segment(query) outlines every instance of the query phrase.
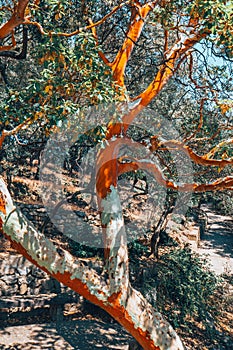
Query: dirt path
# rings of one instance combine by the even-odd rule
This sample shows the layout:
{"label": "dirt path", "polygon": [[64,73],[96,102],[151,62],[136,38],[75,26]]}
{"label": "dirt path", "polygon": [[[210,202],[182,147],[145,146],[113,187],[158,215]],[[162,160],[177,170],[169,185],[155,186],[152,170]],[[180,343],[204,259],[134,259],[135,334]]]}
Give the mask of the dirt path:
{"label": "dirt path", "polygon": [[208,225],[207,229],[205,233],[201,238],[200,247],[194,250],[203,256],[207,256],[210,263],[211,267],[215,272],[217,274],[228,273],[233,274],[233,216],[221,215],[208,206],[202,206],[202,208],[205,212],[208,218]]}
{"label": "dirt path", "polygon": [[128,349],[127,343],[131,337],[117,324],[108,324],[104,322],[95,320],[78,320],[76,321],[67,321],[59,325],[59,326],[54,323],[35,324],[7,327],[0,330],[0,350],[72,350],[105,350],[109,349],[116,350],[124,350]]}

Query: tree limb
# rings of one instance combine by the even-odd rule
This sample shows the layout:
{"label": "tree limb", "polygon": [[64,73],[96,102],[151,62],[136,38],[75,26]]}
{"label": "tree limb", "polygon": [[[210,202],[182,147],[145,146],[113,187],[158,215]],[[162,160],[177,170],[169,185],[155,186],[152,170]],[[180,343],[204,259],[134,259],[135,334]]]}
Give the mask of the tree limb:
{"label": "tree limb", "polygon": [[103,275],[98,275],[96,271],[90,267],[85,265],[81,260],[74,258],[71,254],[64,250],[55,246],[52,242],[36,230],[33,226],[14,206],[4,181],[0,177],[0,229],[11,242],[14,248],[31,262],[60,282],[69,287],[93,303],[99,306],[107,312],[113,317],[127,330],[131,333],[144,349],[157,350],[184,350],[183,346],[179,338],[167,321],[164,320],[160,313],[156,312],[143,296],[129,285],[127,289],[122,287],[122,290],[116,293],[111,293],[111,288],[106,279]]}
{"label": "tree limb", "polygon": [[191,159],[197,164],[207,166],[217,166],[221,168],[223,168],[229,165],[233,165],[233,158],[223,159],[210,159],[215,153],[221,149],[224,145],[233,143],[233,139],[224,140],[213,148],[211,151],[206,154],[202,156],[199,155],[194,152],[190,147],[186,145],[182,142],[175,140],[163,141],[159,141],[156,135],[155,137],[151,138],[151,145],[152,143],[151,150],[152,152],[162,147],[163,146],[174,149],[181,150],[188,154]]}
{"label": "tree limb", "polygon": [[139,38],[145,22],[145,20],[148,15],[153,9],[158,1],[154,2],[150,4],[146,3],[146,4],[142,6],[137,2],[135,1],[133,5],[132,11],[131,22],[124,41],[122,46],[118,52],[114,60],[111,64],[111,66],[113,73],[113,78],[116,83],[120,86],[124,88],[124,77],[125,69],[134,47]]}
{"label": "tree limb", "polygon": [[134,170],[143,170],[149,172],[155,179],[159,184],[166,188],[170,188],[177,191],[184,192],[201,192],[212,191],[223,190],[228,189],[233,190],[233,176],[229,176],[222,178],[216,180],[212,182],[207,184],[187,183],[176,183],[169,179],[169,180],[165,177],[157,165],[147,160],[146,161],[142,160],[135,160],[130,163],[118,163],[119,174],[122,174]]}
{"label": "tree limb", "polygon": [[11,33],[12,33],[17,26],[24,23],[27,19],[26,17],[25,19],[25,11],[28,5],[29,1],[30,0],[18,0],[18,2],[19,3],[15,4],[13,13],[10,19],[5,23],[0,26],[0,39],[3,39]]}
{"label": "tree limb", "polygon": [[191,48],[198,42],[206,36],[206,32],[195,32],[195,30],[191,30],[189,34],[182,34],[179,40],[175,44],[165,55],[165,63],[162,64],[154,79],[145,90],[132,100],[138,102],[132,110],[127,114],[123,117],[123,121],[126,125],[130,125],[134,119],[158,94],[171,77],[173,76],[176,70],[176,64],[183,58],[187,51]]}
{"label": "tree limb", "polygon": [[31,21],[28,19],[25,20],[24,24],[32,25],[36,26],[39,30],[41,34],[48,36],[52,36],[53,35],[57,36],[70,37],[74,36],[80,33],[88,30],[98,26],[102,24],[103,23],[121,8],[127,4],[130,3],[130,0],[123,2],[120,4],[116,6],[106,15],[100,20],[94,23],[93,22],[89,25],[86,26],[82,28],[80,28],[70,33],[62,32],[55,32],[51,31],[47,32],[45,31],[40,23]]}

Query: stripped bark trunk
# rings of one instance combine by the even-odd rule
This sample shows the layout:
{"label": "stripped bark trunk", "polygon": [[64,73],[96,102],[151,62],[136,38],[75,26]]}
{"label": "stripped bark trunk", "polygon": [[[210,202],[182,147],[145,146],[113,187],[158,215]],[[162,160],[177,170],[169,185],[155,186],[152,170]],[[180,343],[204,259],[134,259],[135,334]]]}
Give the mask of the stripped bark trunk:
{"label": "stripped bark trunk", "polygon": [[[121,251],[123,243],[118,246],[117,253],[110,253],[111,276],[106,277],[106,273],[98,275],[94,269],[85,265],[80,261],[69,253],[60,248],[58,249],[52,242],[39,232],[32,225],[13,204],[11,197],[2,178],[0,178],[0,229],[4,234],[12,243],[13,247],[34,264],[49,274],[60,282],[68,286],[88,300],[104,309],[122,325],[140,344],[144,349],[157,350],[182,350],[183,346],[179,338],[168,322],[164,320],[160,313],[156,312],[143,296],[130,285],[127,272],[123,277],[122,263],[119,258],[126,262],[127,252]],[[111,235],[117,236],[118,232],[115,228],[114,220],[111,220],[107,229],[112,230]],[[110,193],[109,201],[110,203],[112,198]],[[119,249],[122,254],[119,254]]]}

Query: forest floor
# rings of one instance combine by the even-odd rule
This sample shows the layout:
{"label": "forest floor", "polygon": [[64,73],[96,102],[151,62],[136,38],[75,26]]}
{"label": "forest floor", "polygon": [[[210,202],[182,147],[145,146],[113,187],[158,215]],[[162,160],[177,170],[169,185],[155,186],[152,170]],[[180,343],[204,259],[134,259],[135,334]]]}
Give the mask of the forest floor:
{"label": "forest floor", "polygon": [[[105,319],[93,311],[89,313],[83,313],[76,309],[73,314],[66,315],[63,322],[59,324],[52,322],[45,314],[39,317],[29,318],[26,322],[21,320],[17,313],[11,321],[5,320],[0,326],[0,350],[29,350],[33,349],[37,350],[42,349],[50,350],[54,349],[95,350],[99,349],[104,350],[109,349],[120,350],[124,350],[128,349],[128,343],[131,337],[123,328],[110,318]],[[200,246],[193,249],[202,256],[208,255],[211,268],[218,274],[225,273],[228,277],[232,274],[233,268],[233,217],[218,214],[208,206],[202,208],[206,213],[208,217],[208,229],[201,239]],[[189,330],[182,328],[177,329],[187,349],[188,350],[230,350],[233,342],[233,313],[232,304],[233,292],[227,283],[227,294],[229,298],[225,304],[223,312],[219,315],[218,322],[220,326],[217,328],[218,336],[214,339],[203,330],[201,326],[196,323]],[[145,212],[144,207],[139,211],[139,207],[146,203],[140,202],[140,197],[128,204],[129,210],[127,220],[134,222],[136,217],[140,223],[141,217],[141,212]],[[88,215],[88,219],[94,226],[98,226],[98,218],[94,212],[89,211]],[[25,192],[22,192],[18,199],[25,198]],[[80,211],[84,208],[78,208]],[[35,203],[37,195],[35,195]]]}
{"label": "forest floor", "polygon": [[130,337],[117,323],[109,324],[101,320],[96,319],[92,317],[85,319],[84,315],[83,318],[78,320],[66,321],[59,325],[53,322],[47,323],[39,323],[24,325],[7,327],[0,331],[0,349],[3,350],[42,350],[75,350],[105,350],[109,349],[116,350],[126,350]]}

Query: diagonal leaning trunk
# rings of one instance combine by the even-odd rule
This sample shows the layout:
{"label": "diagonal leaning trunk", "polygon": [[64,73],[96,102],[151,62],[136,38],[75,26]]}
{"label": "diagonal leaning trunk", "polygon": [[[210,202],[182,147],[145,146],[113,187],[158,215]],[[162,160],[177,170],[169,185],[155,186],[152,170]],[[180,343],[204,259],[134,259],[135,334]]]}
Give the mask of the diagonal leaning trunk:
{"label": "diagonal leaning trunk", "polygon": [[[125,241],[122,218],[118,212],[116,216],[111,218],[106,225],[107,235],[110,241],[109,250],[110,248],[107,271],[107,278],[105,273],[99,274],[93,269],[85,265],[66,251],[57,247],[48,239],[34,228],[32,224],[24,217],[14,205],[5,183],[0,177],[0,229],[11,242],[15,249],[34,264],[93,303],[99,306],[106,311],[126,329],[141,345],[144,349],[157,350],[180,350],[184,349],[182,344],[179,338],[168,322],[164,320],[161,314],[155,311],[143,296],[137,291],[132,288],[129,282],[128,268],[127,247]],[[112,187],[111,190],[103,203],[103,208],[114,205],[117,194]],[[113,240],[119,243],[114,245]]]}

